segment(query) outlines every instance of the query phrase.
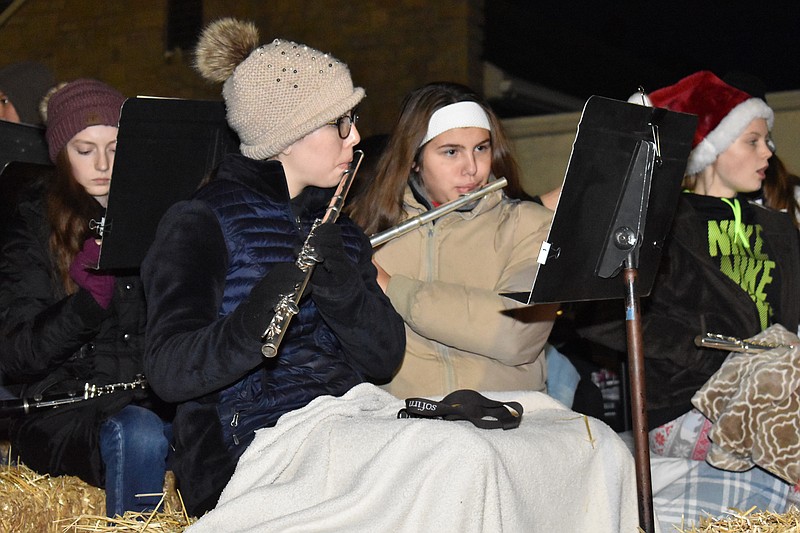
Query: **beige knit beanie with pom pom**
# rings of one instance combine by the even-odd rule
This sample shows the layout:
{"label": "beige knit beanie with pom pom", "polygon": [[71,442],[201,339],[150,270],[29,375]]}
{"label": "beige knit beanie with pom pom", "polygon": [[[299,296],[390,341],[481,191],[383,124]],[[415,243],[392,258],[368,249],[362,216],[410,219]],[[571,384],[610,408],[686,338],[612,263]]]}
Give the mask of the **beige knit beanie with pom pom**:
{"label": "beige knit beanie with pom pom", "polygon": [[279,39],[259,47],[258,29],[251,23],[227,18],[210,23],[202,32],[195,53],[195,68],[209,81],[224,82],[222,94],[226,104],[228,123],[239,136],[241,154],[253,159],[266,159],[276,155],[295,142],[327,123],[335,120],[352,109],[363,99],[365,92],[361,87],[354,88],[348,67],[334,57],[299,43]]}

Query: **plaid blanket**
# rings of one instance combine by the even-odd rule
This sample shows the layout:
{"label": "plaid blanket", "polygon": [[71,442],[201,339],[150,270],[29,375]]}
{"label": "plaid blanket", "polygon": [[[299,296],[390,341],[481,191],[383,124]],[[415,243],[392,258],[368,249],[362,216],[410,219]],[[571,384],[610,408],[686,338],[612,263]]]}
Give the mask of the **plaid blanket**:
{"label": "plaid blanket", "polygon": [[733,472],[716,469],[706,462],[682,458],[668,458],[653,456],[651,462],[654,510],[662,532],[675,531],[674,524],[685,529],[699,525],[700,519],[706,517],[721,518],[734,509],[746,511],[755,506],[758,510],[782,513],[788,508],[787,501],[792,487],[761,469],[755,468],[745,472]]}
{"label": "plaid blanket", "polygon": [[800,343],[797,336],[776,324],[752,339],[769,343],[787,345],[757,354],[731,353],[720,369],[693,398],[695,409],[649,433],[654,507],[662,531],[674,531],[673,524],[684,528],[696,526],[703,517],[721,518],[732,509],[747,511],[754,506],[761,511],[785,512],[791,505],[800,503],[800,492],[797,485],[800,465],[800,348],[788,346]]}

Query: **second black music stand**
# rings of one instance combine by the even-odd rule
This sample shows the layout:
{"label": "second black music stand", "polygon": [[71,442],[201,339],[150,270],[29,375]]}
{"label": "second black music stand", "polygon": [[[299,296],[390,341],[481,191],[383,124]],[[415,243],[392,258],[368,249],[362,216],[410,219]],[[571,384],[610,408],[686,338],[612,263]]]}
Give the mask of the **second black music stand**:
{"label": "second black music stand", "polygon": [[681,183],[696,125],[695,116],[593,96],[585,104],[551,228],[539,254],[537,274],[530,292],[506,295],[528,304],[553,303],[624,298],[636,471],[640,526],[647,533],[654,531],[643,361],[644,357],[638,297],[650,294],[657,271],[662,250],[678,201]]}
{"label": "second black music stand", "polygon": [[121,111],[116,154],[106,216],[100,224],[102,243],[99,267],[105,269],[124,268],[138,268],[154,238],[159,221],[168,208],[178,201],[186,199],[195,191],[201,182],[219,163],[226,153],[238,152],[239,140],[226,123],[224,102],[143,97],[127,99]]}
{"label": "second black music stand", "polygon": [[11,162],[22,162],[49,165],[50,161],[44,128],[32,125],[16,123],[0,120],[0,165],[1,169]]}
{"label": "second black music stand", "polygon": [[0,120],[0,225],[4,223],[13,215],[20,197],[46,182],[53,167],[49,158],[48,149],[43,128],[31,125],[21,124]]}

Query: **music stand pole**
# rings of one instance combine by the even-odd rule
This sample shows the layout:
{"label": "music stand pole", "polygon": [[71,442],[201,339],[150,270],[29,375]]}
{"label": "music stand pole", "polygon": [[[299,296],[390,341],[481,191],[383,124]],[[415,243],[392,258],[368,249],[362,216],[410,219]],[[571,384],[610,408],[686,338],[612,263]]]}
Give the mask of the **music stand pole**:
{"label": "music stand pole", "polygon": [[643,337],[637,285],[638,275],[638,254],[642,246],[644,229],[648,208],[654,169],[662,163],[657,140],[638,141],[624,180],[624,184],[606,242],[606,246],[598,264],[598,276],[612,278],[616,272],[623,271],[624,293],[626,308],[625,322],[626,326],[631,407],[632,431],[634,439],[634,453],[640,526],[646,533],[654,533],[654,517],[652,496],[646,398]]}
{"label": "music stand pole", "polygon": [[[636,470],[640,528],[647,533],[655,531],[646,404],[643,328],[640,316],[639,297],[648,295],[655,280],[664,244],[678,203],[683,175],[697,125],[697,116],[592,96],[586,103],[577,131],[564,181],[549,234],[539,250],[538,267],[530,293],[514,293],[506,295],[529,305],[617,298],[625,298],[631,423],[635,448],[633,453]],[[622,328],[619,318],[601,326],[601,330],[610,325]],[[624,284],[620,285],[619,274],[623,273]]]}
{"label": "music stand pole", "polygon": [[640,527],[647,533],[655,532],[652,493],[646,401],[646,388],[644,374],[644,355],[642,329],[639,301],[636,290],[638,272],[637,268],[630,266],[632,262],[630,258],[623,272],[625,287],[626,325],[630,390],[632,431],[634,439],[634,454]]}

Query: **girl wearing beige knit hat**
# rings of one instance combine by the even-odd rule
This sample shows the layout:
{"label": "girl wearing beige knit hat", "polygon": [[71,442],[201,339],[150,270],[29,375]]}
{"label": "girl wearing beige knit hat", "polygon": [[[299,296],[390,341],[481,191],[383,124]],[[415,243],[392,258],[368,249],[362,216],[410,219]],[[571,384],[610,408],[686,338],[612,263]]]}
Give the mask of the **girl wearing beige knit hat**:
{"label": "girl wearing beige knit hat", "polygon": [[[354,88],[346,65],[330,55],[298,43],[277,39],[266,45],[258,47],[258,32],[253,24],[230,19],[223,19],[208,26],[201,37],[196,50],[196,68],[209,81],[222,82],[228,123],[239,136],[241,153],[252,159],[276,159],[284,163],[290,194],[293,198],[307,185],[326,187],[335,186],[352,158],[352,148],[361,140],[354,122],[357,118],[354,108],[366,95],[361,87]],[[306,160],[310,154],[316,154],[313,169]]]}
{"label": "girl wearing beige knit hat", "polygon": [[276,357],[264,359],[261,338],[281,297],[291,293],[306,274],[294,262],[315,220],[321,218],[359,140],[353,109],[364,96],[364,90],[353,86],[347,66],[330,55],[301,44],[279,39],[260,47],[254,25],[228,18],[211,23],[202,34],[197,47],[196,67],[209,80],[222,82],[228,123],[239,136],[241,154],[228,154],[211,179],[190,200],[174,205],[161,220],[155,240],[141,268],[148,302],[147,381],[162,398],[179,404],[174,424],[175,452],[173,467],[188,511],[197,516],[214,507],[238,460],[258,429],[274,425],[282,414],[301,408],[320,395],[340,396],[362,381],[386,382],[400,363],[404,347],[403,323],[377,284],[370,241],[347,216],[318,226],[309,241],[320,258],[294,320],[289,323]]}

